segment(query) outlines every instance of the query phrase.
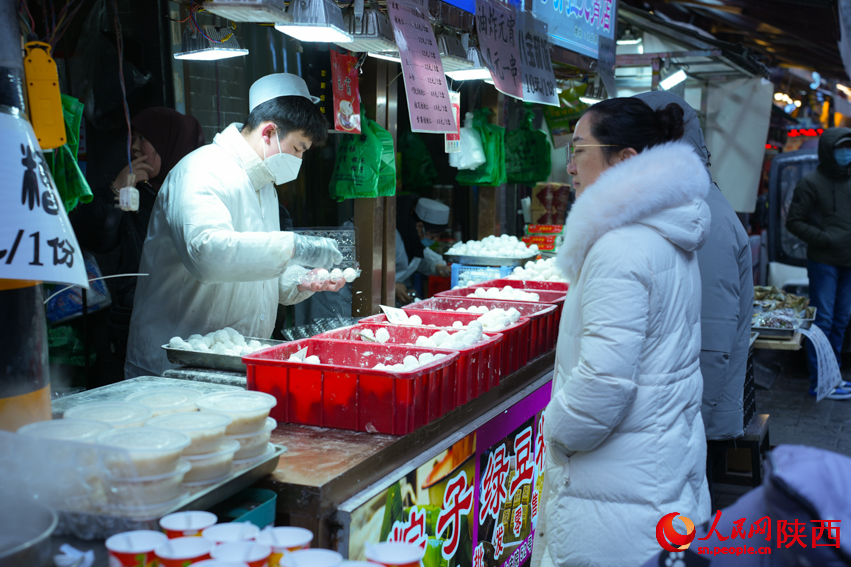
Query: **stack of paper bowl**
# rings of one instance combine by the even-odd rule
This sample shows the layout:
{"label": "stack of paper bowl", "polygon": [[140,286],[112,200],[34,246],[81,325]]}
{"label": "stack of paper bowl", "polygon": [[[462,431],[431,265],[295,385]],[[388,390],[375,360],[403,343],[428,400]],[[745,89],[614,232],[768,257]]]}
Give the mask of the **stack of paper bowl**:
{"label": "stack of paper bowl", "polygon": [[190,463],[191,468],[184,478],[184,484],[188,487],[202,486],[222,481],[231,474],[234,455],[239,449],[238,441],[225,438],[220,440],[211,452],[200,454],[186,455],[185,459]]}
{"label": "stack of paper bowl", "polygon": [[139,392],[128,396],[125,401],[132,403],[138,403],[151,408],[153,417],[174,413],[189,412],[193,412],[197,411],[196,400],[204,395],[201,391],[188,388],[160,388]]}
{"label": "stack of paper bowl", "polygon": [[190,437],[178,431],[148,427],[141,428],[115,429],[100,434],[97,439],[98,444],[120,448],[126,450],[129,459],[107,457],[105,464],[108,474],[107,484],[113,500],[122,510],[135,515],[148,513],[152,507],[160,507],[179,498],[181,485],[185,475],[189,470],[189,464],[181,458],[182,451],[190,445]]}
{"label": "stack of paper bowl", "polygon": [[276,421],[269,417],[269,412],[277,403],[275,397],[264,393],[252,391],[236,391],[232,392],[220,392],[201,397],[195,402],[202,413],[213,412],[228,415],[233,420],[225,432],[226,439],[238,442],[239,446],[234,458],[234,466],[248,465],[263,457],[269,449],[268,441],[272,431],[277,425]]}
{"label": "stack of paper bowl", "polygon": [[76,419],[96,421],[110,424],[114,429],[140,427],[153,415],[150,407],[138,403],[120,402],[93,402],[79,405],[67,410],[64,414],[64,419]]}

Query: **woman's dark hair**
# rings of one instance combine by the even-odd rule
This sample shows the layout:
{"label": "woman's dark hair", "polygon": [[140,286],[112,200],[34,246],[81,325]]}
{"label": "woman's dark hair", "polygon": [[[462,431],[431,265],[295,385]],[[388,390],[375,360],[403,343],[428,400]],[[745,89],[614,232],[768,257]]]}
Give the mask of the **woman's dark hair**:
{"label": "woman's dark hair", "polygon": [[642,100],[634,98],[614,98],[597,103],[588,110],[591,120],[590,130],[592,134],[602,144],[613,147],[601,147],[606,158],[625,148],[632,148],[639,152],[656,145],[680,139],[684,133],[684,111],[678,104],[672,103],[655,111]]}
{"label": "woman's dark hair", "polygon": [[252,131],[266,121],[271,121],[276,125],[279,139],[283,138],[291,132],[303,132],[311,141],[313,146],[320,146],[324,144],[327,136],[327,122],[317,106],[310,99],[300,96],[281,96],[262,103],[253,109],[245,121],[242,130]]}

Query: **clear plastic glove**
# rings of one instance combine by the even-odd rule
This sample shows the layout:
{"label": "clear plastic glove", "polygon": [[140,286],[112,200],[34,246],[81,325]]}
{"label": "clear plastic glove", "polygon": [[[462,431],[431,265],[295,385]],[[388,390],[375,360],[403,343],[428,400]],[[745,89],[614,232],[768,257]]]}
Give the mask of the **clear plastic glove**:
{"label": "clear plastic glove", "polygon": [[343,257],[338,249],[335,241],[327,238],[303,236],[298,234],[293,234],[294,249],[293,254],[293,260],[300,265],[321,268],[329,268],[342,262]]}
{"label": "clear plastic glove", "polygon": [[303,292],[307,291],[314,292],[330,291],[335,292],[339,291],[346,284],[346,280],[342,278],[336,280],[332,279],[318,280],[312,280],[309,276],[319,270],[312,270],[308,276],[308,277],[297,286],[298,290]]}

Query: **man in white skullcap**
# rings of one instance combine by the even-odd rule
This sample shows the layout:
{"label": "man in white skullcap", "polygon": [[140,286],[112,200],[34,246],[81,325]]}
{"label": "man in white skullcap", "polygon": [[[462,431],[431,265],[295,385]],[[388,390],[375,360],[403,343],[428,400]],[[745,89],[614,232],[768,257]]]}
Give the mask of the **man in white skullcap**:
{"label": "man in white skullcap", "polygon": [[125,379],[145,375],[159,376],[170,366],[161,347],[173,337],[185,338],[230,327],[246,336],[269,338],[273,331],[278,303],[291,306],[311,296],[314,291],[338,291],[346,281],[306,285],[301,283],[309,268],[331,269],[343,259],[333,240],[280,232],[278,199],[275,187],[296,179],[304,152],[326,141],[327,125],[301,77],[284,73],[265,76],[252,85],[249,92],[250,112],[244,124],[231,124],[209,144],[189,154],[174,167],[164,181],[153,208],[139,271],[150,275],[139,279],[135,297],[125,367]]}
{"label": "man in white skullcap", "polygon": [[450,208],[446,205],[428,198],[418,198],[415,202],[411,200],[411,196],[400,196],[397,201],[396,262],[396,299],[403,304],[410,302],[408,290],[411,277],[416,271],[426,276],[433,275],[448,277],[451,272],[442,257],[430,248],[443,231],[448,228]]}

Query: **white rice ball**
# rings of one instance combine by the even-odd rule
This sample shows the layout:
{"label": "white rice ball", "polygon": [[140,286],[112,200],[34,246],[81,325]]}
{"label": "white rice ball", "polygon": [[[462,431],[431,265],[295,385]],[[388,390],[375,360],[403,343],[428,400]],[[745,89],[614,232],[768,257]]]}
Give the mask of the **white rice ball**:
{"label": "white rice ball", "polygon": [[378,363],[372,368],[378,370],[382,370],[386,369],[385,365],[382,363]]}
{"label": "white rice ball", "polygon": [[[368,338],[369,339],[375,339],[375,335],[373,331],[370,329],[365,329],[360,331],[361,335]],[[362,336],[362,340],[364,340],[363,338]]]}
{"label": "white rice ball", "polygon": [[403,360],[403,364],[406,368],[410,367],[412,368],[418,366],[419,364],[418,360],[413,356],[411,355],[406,355],[404,359]]}
{"label": "white rice ball", "polygon": [[208,352],[211,350],[210,349],[205,342],[201,341],[199,341],[198,346],[194,349],[200,352]]}
{"label": "white rice ball", "polygon": [[214,338],[213,333],[209,333],[202,338],[203,343],[208,347],[208,349],[213,346],[216,342]]}
{"label": "white rice ball", "polygon": [[251,351],[258,350],[259,350],[262,346],[260,342],[255,339],[250,341],[249,342],[247,346],[253,350]]}
{"label": "white rice ball", "polygon": [[338,268],[334,268],[330,273],[330,279],[335,280],[343,279],[344,278],[343,271]]}
{"label": "white rice ball", "polygon": [[449,339],[450,335],[445,331],[439,331],[430,337],[434,343],[436,347],[440,347],[443,344]]}
{"label": "white rice ball", "polygon": [[193,334],[188,338],[187,342],[197,341],[201,341],[203,339],[202,335],[198,334]]}
{"label": "white rice ball", "polygon": [[222,343],[218,342],[213,345],[214,346],[210,349],[213,353],[218,354],[225,354],[225,353],[227,349]]}
{"label": "white rice ball", "polygon": [[455,321],[452,325],[453,328],[462,328],[464,327],[463,323],[459,321]]}
{"label": "white rice ball", "polygon": [[357,273],[355,269],[351,268],[346,268],[343,272],[344,279],[348,282],[352,282],[356,279],[357,275]]}
{"label": "white rice ball", "polygon": [[434,354],[430,353],[422,353],[419,357],[418,361],[421,366],[428,364],[434,360]]}
{"label": "white rice ball", "polygon": [[320,360],[318,356],[314,355],[311,355],[306,358],[304,362],[306,363],[315,364],[320,364]]}
{"label": "white rice ball", "polygon": [[421,326],[422,324],[422,318],[417,315],[411,315],[408,320],[408,324],[417,326]]}
{"label": "white rice ball", "polygon": [[378,342],[382,343],[386,343],[390,339],[390,335],[388,329],[382,328],[376,332],[375,337]]}
{"label": "white rice ball", "polygon": [[178,337],[172,337],[169,342],[169,347],[175,349],[184,349],[185,342],[182,338]]}
{"label": "white rice ball", "polygon": [[215,332],[214,337],[215,342],[219,343],[232,342],[229,333],[225,330],[220,330]]}

